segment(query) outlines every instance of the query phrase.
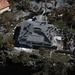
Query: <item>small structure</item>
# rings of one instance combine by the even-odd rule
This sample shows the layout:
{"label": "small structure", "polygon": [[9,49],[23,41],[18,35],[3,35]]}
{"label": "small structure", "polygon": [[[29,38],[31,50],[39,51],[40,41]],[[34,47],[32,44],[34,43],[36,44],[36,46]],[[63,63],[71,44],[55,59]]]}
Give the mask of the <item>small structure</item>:
{"label": "small structure", "polygon": [[0,14],[6,11],[9,11],[9,6],[10,6],[7,0],[0,0]]}

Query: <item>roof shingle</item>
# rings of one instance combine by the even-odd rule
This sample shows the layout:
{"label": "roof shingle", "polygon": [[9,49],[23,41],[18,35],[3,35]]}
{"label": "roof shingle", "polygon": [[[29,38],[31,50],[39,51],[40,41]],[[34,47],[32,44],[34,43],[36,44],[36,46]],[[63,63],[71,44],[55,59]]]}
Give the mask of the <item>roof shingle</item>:
{"label": "roof shingle", "polygon": [[0,0],[0,10],[5,8],[9,6],[9,4],[7,0]]}

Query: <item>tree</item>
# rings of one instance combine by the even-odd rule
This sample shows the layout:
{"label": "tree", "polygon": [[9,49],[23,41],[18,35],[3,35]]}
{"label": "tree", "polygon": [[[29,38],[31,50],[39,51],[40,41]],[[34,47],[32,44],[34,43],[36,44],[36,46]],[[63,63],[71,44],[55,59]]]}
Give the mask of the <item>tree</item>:
{"label": "tree", "polygon": [[73,51],[73,56],[72,56],[75,60],[75,48]]}
{"label": "tree", "polygon": [[8,0],[9,3],[13,4],[15,0]]}
{"label": "tree", "polygon": [[67,71],[68,75],[74,75],[75,73],[75,49],[73,52],[72,59],[69,60],[70,65],[68,66]]}
{"label": "tree", "polygon": [[0,33],[0,48],[4,47],[3,46],[3,37]]}
{"label": "tree", "polygon": [[63,0],[65,1],[72,5],[73,4],[75,0]]}
{"label": "tree", "polygon": [[64,39],[63,41],[63,45],[64,49],[67,49],[67,39]]}
{"label": "tree", "polygon": [[40,47],[42,48],[39,49],[39,53],[42,57],[43,56],[45,52],[45,48]]}
{"label": "tree", "polygon": [[29,4],[30,0],[20,0],[20,3],[22,7],[26,10],[28,10],[30,7],[30,2]]}
{"label": "tree", "polygon": [[43,62],[44,61],[43,67],[44,66],[42,70],[39,75],[66,75],[67,73],[67,69],[65,65],[64,64],[64,63],[57,61],[58,62],[50,60],[50,58],[48,59],[49,58],[44,58]]}
{"label": "tree", "polygon": [[18,59],[19,57],[20,62],[24,65],[28,64],[29,56],[29,54],[24,51],[21,51],[19,54]]}
{"label": "tree", "polygon": [[20,61],[18,57],[19,56],[14,54],[11,58],[12,62],[15,63],[19,63]]}
{"label": "tree", "polygon": [[12,51],[14,48],[13,44],[9,44],[8,42],[7,47],[7,49],[8,51]]}

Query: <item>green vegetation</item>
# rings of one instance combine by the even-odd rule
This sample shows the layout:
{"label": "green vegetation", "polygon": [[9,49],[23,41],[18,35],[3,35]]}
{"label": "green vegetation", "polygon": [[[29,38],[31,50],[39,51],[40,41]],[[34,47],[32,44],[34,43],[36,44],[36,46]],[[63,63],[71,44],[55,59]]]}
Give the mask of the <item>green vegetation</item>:
{"label": "green vegetation", "polygon": [[35,16],[42,14],[43,11],[39,10],[38,12],[34,12],[30,13],[30,15],[24,17],[23,20],[25,17],[25,21],[26,20]]}
{"label": "green vegetation", "polygon": [[64,27],[68,29],[68,27],[65,23],[64,21],[56,20],[54,23],[54,25],[58,28],[64,28]]}
{"label": "green vegetation", "polygon": [[66,24],[64,21],[60,20],[56,20],[55,19],[54,24],[57,28],[63,29],[61,28],[66,28],[68,30],[73,33],[75,33],[75,29],[70,29],[72,28],[67,25]]}
{"label": "green vegetation", "polygon": [[8,0],[9,3],[13,4],[14,2],[14,0]]}
{"label": "green vegetation", "polygon": [[67,25],[66,24],[64,21],[60,20],[56,20],[55,19],[54,24],[57,28],[63,29],[61,28],[67,28],[65,29],[69,30],[74,33],[75,31],[74,29],[72,29]]}
{"label": "green vegetation", "polygon": [[39,53],[42,57],[45,53],[45,48],[40,48],[39,51]]}
{"label": "green vegetation", "polygon": [[36,10],[38,10],[38,6],[36,4],[34,7],[34,10],[38,11]]}
{"label": "green vegetation", "polygon": [[13,63],[20,63],[24,65],[27,65],[28,63],[29,58],[29,54],[24,51],[20,51],[19,53],[15,54],[12,55],[11,58],[10,58]]}
{"label": "green vegetation", "polygon": [[3,38],[4,38],[3,35],[0,35],[0,48],[3,50],[8,50],[12,49],[12,43],[11,45],[8,41],[4,41]]}
{"label": "green vegetation", "polygon": [[[46,58],[43,59],[44,63],[42,70],[43,69],[41,72],[40,71],[38,75],[66,75],[67,71],[66,72],[67,69],[65,65],[61,62],[57,61],[58,62],[51,61],[50,59]],[[37,75],[37,74],[38,73],[34,74]]]}
{"label": "green vegetation", "polygon": [[74,2],[74,0],[63,0],[65,1],[72,5]]}
{"label": "green vegetation", "polygon": [[15,63],[19,63],[20,62],[18,58],[18,57],[19,56],[14,54],[11,58],[12,62]]}
{"label": "green vegetation", "polygon": [[20,52],[18,57],[20,61],[23,65],[28,64],[29,58],[29,54],[24,51],[22,51]]}
{"label": "green vegetation", "polygon": [[61,53],[55,53],[55,51],[52,55],[51,60],[55,61],[56,62],[68,63],[69,59],[70,61],[70,56],[65,55]]}
{"label": "green vegetation", "polygon": [[72,56],[74,60],[75,58],[75,49],[73,52],[73,56]]}

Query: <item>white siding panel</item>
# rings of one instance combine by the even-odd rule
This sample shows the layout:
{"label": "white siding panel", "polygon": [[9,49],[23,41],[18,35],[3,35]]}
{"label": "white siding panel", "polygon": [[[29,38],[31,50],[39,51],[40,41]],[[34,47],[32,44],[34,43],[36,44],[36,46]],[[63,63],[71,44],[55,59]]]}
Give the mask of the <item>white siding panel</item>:
{"label": "white siding panel", "polygon": [[0,14],[2,14],[4,12],[9,10],[9,7],[7,7],[5,8],[1,10],[0,9]]}

